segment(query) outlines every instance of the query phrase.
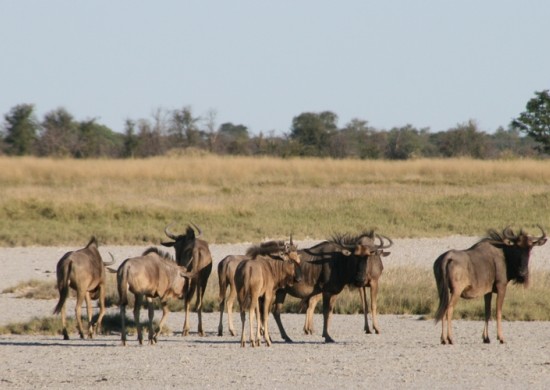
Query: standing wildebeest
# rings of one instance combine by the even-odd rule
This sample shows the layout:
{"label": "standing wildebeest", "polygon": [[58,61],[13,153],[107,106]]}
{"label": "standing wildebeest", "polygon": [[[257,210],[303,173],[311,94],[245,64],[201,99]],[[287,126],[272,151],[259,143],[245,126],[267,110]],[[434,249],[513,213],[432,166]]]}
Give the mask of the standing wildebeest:
{"label": "standing wildebeest", "polygon": [[[128,298],[127,293],[129,289],[135,296],[134,311],[134,317],[137,328],[138,342],[143,345],[142,327],[140,323],[140,310],[145,296],[148,304],[148,318],[149,344],[155,344],[169,313],[167,303],[169,298],[182,298],[188,283],[186,279],[192,276],[185,268],[178,266],[171,256],[151,246],[141,256],[127,259],[119,267],[117,273],[117,284],[118,288],[121,322],[121,336],[122,344],[126,346],[126,336],[125,315]],[[153,324],[154,310],[152,299],[159,296],[163,314],[156,331],[153,331]]]}
{"label": "standing wildebeest", "polygon": [[497,293],[496,305],[497,339],[504,344],[502,328],[502,307],[508,282],[512,280],[516,283],[527,284],[529,275],[529,261],[531,248],[542,245],[547,241],[545,231],[539,226],[543,236],[537,237],[532,237],[522,230],[517,235],[509,228],[504,229],[502,234],[490,229],[488,236],[466,250],[451,250],[439,256],[435,262],[433,268],[440,302],[435,317],[436,322],[442,320],[441,344],[453,344],[452,323],[452,318],[454,307],[460,297],[468,299],[484,296],[485,306],[485,324],[482,336],[484,343],[489,343],[488,324],[490,318],[492,293]]}
{"label": "standing wildebeest", "polygon": [[[280,314],[286,294],[303,299],[307,307],[306,318],[304,329],[305,334],[311,334],[313,330],[313,314],[316,304],[322,296],[323,300],[323,336],[326,342],[334,342],[328,331],[336,297],[346,285],[353,285],[360,288],[371,285],[371,291],[381,273],[381,269],[373,265],[381,265],[380,256],[389,255],[382,250],[391,246],[392,242],[388,239],[390,245],[385,245],[379,235],[380,244],[374,244],[374,233],[366,232],[357,236],[341,235],[333,237],[330,241],[320,243],[310,248],[299,251],[302,271],[302,281],[277,291],[276,296],[276,304],[273,312],[282,338],[288,342],[292,341],[285,331],[280,318]],[[376,294],[371,297],[376,302]],[[375,303],[372,310],[376,310],[376,303]],[[373,322],[377,323],[374,314]]]}
{"label": "standing wildebeest", "polygon": [[[242,324],[241,341],[241,346],[245,347],[245,327],[246,309],[249,309],[250,333],[250,342],[252,347],[260,345],[260,317],[263,323],[263,334],[267,346],[271,345],[268,327],[269,312],[271,307],[276,289],[290,285],[301,279],[300,258],[297,252],[297,248],[293,245],[291,239],[290,244],[283,247],[278,242],[274,242],[273,248],[267,245],[250,248],[247,252],[248,259],[241,262],[238,266],[235,273],[235,285],[237,289]],[[257,324],[256,335],[254,335],[253,326],[254,317],[256,317]],[[259,308],[259,299],[263,298],[263,307]],[[263,310],[260,316],[259,310]]]}
{"label": "standing wildebeest", "polygon": [[[218,263],[219,295],[219,305],[220,317],[218,329],[218,335],[223,336],[223,313],[226,308],[227,310],[228,324],[230,334],[235,337],[236,333],[234,327],[232,315],[234,302],[237,296],[237,291],[235,285],[234,277],[237,266],[244,260],[250,257],[246,255],[228,255]],[[260,244],[260,248],[267,248],[279,250],[279,247],[276,247],[274,241],[263,243]],[[283,241],[279,241],[278,244],[282,249],[285,245]],[[229,286],[229,294],[226,299],[226,293]]]}
{"label": "standing wildebeest", "polygon": [[[56,269],[57,279],[57,286],[60,296],[59,300],[53,312],[55,314],[61,312],[64,339],[68,341],[69,337],[66,326],[66,314],[65,303],[69,293],[69,287],[75,290],[77,295],[76,302],[76,318],[80,337],[84,338],[81,314],[81,309],[84,298],[86,301],[88,320],[88,337],[92,338],[94,332],[101,330],[101,324],[105,311],[105,270],[104,266],[114,264],[114,260],[108,263],[104,263],[98,249],[97,239],[93,236],[86,247],[75,251],[68,252],[58,261]],[[98,299],[100,309],[98,318],[95,324],[92,321],[92,311],[91,300]]]}
{"label": "standing wildebeest", "polygon": [[185,234],[179,235],[170,232],[167,225],[164,230],[166,235],[175,242],[163,242],[162,245],[169,247],[174,247],[175,251],[177,264],[186,268],[195,275],[189,282],[184,298],[185,318],[182,333],[183,336],[188,335],[190,327],[188,320],[189,316],[190,302],[196,290],[196,302],[195,309],[198,313],[198,331],[199,335],[204,336],[204,332],[202,324],[202,313],[203,297],[206,290],[207,284],[212,268],[212,257],[207,242],[198,238],[202,233],[201,229],[197,226],[193,224],[198,231],[197,237],[193,228],[188,226]]}
{"label": "standing wildebeest", "polygon": [[[248,256],[244,255],[228,255],[218,263],[219,293],[219,305],[220,317],[218,329],[218,335],[223,336],[223,314],[226,307],[227,307],[228,326],[230,334],[233,336],[237,335],[234,329],[232,314],[234,301],[237,295],[234,279],[235,272],[237,267],[243,260],[248,259]],[[229,286],[229,294],[226,300],[226,293]]]}

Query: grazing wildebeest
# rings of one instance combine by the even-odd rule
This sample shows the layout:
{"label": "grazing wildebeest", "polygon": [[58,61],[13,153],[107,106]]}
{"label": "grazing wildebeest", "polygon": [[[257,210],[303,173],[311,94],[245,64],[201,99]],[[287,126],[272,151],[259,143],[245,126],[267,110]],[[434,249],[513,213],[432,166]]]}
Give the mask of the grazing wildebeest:
{"label": "grazing wildebeest", "polygon": [[[137,328],[138,342],[143,345],[142,327],[140,321],[140,310],[145,296],[148,304],[148,318],[149,344],[155,344],[169,313],[167,305],[169,298],[182,298],[188,284],[188,280],[192,275],[183,267],[178,266],[170,255],[152,247],[146,250],[141,256],[127,259],[119,266],[117,273],[117,284],[118,288],[121,322],[121,336],[122,344],[126,346],[126,335],[125,314],[128,301],[128,290],[135,295],[134,312],[134,317]],[[159,296],[163,314],[158,327],[154,332],[153,325],[154,309],[152,299]]]}
{"label": "grazing wildebeest", "polygon": [[285,331],[280,318],[280,314],[286,294],[302,299],[307,308],[304,330],[305,334],[311,334],[313,330],[313,314],[316,304],[322,296],[323,299],[323,336],[326,342],[334,342],[328,331],[336,297],[341,292],[345,286],[352,285],[356,287],[372,286],[374,278],[380,276],[381,271],[374,267],[370,270],[368,260],[373,257],[372,264],[381,264],[380,256],[390,254],[382,250],[391,245],[391,239],[389,245],[385,245],[380,237],[380,244],[374,244],[372,232],[366,232],[356,236],[344,235],[336,235],[331,240],[320,243],[310,248],[298,251],[301,259],[302,281],[277,291],[275,306],[273,313],[282,337],[287,343],[292,341]]}
{"label": "grazing wildebeest", "polygon": [[547,239],[544,230],[539,226],[543,236],[537,237],[530,236],[522,230],[516,235],[509,227],[504,229],[502,235],[494,230],[489,231],[488,236],[466,250],[451,250],[444,253],[437,258],[433,268],[439,296],[439,306],[435,315],[436,323],[442,320],[441,344],[453,344],[452,323],[453,310],[460,297],[470,299],[484,296],[485,308],[485,324],[482,337],[484,343],[489,343],[488,324],[490,318],[492,293],[497,293],[496,303],[497,337],[500,343],[504,343],[502,328],[502,308],[508,281],[523,284],[528,284],[530,254],[533,247],[544,245]]}
{"label": "grazing wildebeest", "polygon": [[[81,314],[82,301],[86,301],[88,320],[88,337],[92,339],[94,332],[101,331],[101,324],[105,311],[105,266],[114,264],[114,260],[108,263],[104,263],[98,249],[97,239],[93,236],[86,247],[75,251],[68,252],[58,261],[56,269],[57,279],[57,286],[60,297],[58,302],[53,312],[55,314],[61,312],[64,339],[68,341],[69,337],[66,326],[66,314],[65,303],[69,293],[69,288],[75,289],[77,295],[76,300],[76,308],[75,312],[80,338],[84,338]],[[95,324],[92,321],[92,311],[91,300],[98,299],[100,309],[98,318]]]}
{"label": "grazing wildebeest", "polygon": [[[297,248],[292,243],[292,238],[290,243],[282,248],[279,242],[275,242],[272,249],[268,245],[252,247],[247,251],[247,255],[250,259],[243,260],[237,267],[234,278],[238,296],[242,324],[241,341],[241,346],[245,347],[245,326],[246,310],[249,310],[250,332],[250,343],[252,347],[260,345],[260,317],[263,324],[263,335],[267,346],[271,345],[268,327],[268,317],[276,289],[289,285],[301,279],[300,258],[297,252]],[[253,326],[254,317],[256,317],[257,324],[256,335],[254,335]],[[262,296],[263,306],[259,308],[259,300]],[[259,310],[263,310],[260,316]]]}
{"label": "grazing wildebeest", "polygon": [[198,314],[198,331],[199,335],[204,336],[204,332],[202,324],[202,312],[203,298],[212,268],[212,258],[207,241],[197,238],[202,235],[202,231],[197,225],[193,224],[199,233],[195,237],[195,230],[190,226],[188,226],[185,234],[179,235],[170,232],[167,225],[164,230],[166,235],[174,241],[161,243],[163,246],[174,247],[176,256],[176,261],[178,265],[186,267],[189,271],[194,273],[195,276],[191,279],[184,297],[185,316],[182,333],[183,336],[188,335],[190,327],[188,320],[189,316],[190,302],[196,291],[196,300],[195,309]]}

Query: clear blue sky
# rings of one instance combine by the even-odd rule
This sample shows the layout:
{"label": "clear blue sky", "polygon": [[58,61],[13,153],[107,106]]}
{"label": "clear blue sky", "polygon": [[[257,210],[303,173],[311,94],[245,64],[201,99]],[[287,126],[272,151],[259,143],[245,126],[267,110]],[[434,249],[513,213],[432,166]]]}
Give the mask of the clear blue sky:
{"label": "clear blue sky", "polygon": [[340,128],[354,118],[367,120],[371,126],[382,129],[411,124],[419,128],[428,127],[435,133],[474,118],[482,131],[490,132],[507,124],[522,111],[534,92],[550,88],[550,52],[548,44],[550,13],[550,1],[467,0],[337,1],[312,0],[244,1],[148,1],[0,0],[0,113],[3,117],[15,104],[34,103],[40,120],[47,111],[64,106],[78,121],[93,118],[121,133],[126,119],[150,118],[157,108],[170,110],[190,105],[195,116],[205,116],[210,109],[217,111],[216,124],[230,122],[247,126],[252,134],[274,130],[279,134],[289,132],[293,117],[305,112],[332,111],[338,115]]}

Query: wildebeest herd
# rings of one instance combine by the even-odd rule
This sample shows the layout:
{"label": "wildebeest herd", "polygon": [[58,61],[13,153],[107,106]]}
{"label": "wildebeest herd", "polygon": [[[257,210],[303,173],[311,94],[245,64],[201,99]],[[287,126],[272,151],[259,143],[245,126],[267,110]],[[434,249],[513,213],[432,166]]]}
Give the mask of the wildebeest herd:
{"label": "wildebeest herd", "polygon": [[[368,309],[366,289],[370,287],[370,305],[374,332],[380,333],[377,317],[377,296],[379,280],[383,270],[382,258],[391,254],[387,251],[393,244],[392,239],[371,230],[356,235],[346,234],[336,235],[309,248],[298,249],[290,236],[289,241],[269,241],[249,248],[245,254],[227,256],[218,263],[220,317],[217,335],[223,335],[223,314],[227,309],[229,332],[236,336],[232,318],[233,302],[238,299],[241,321],[241,347],[246,345],[245,319],[247,310],[249,315],[249,341],[251,346],[259,346],[262,335],[266,346],[272,345],[268,324],[269,313],[272,311],[282,338],[288,342],[292,341],[286,332],[281,320],[281,310],[287,294],[301,299],[301,305],[306,308],[304,333],[313,334],[313,313],[318,301],[322,299],[323,327],[322,336],[326,342],[334,342],[328,331],[337,295],[347,286],[357,286],[360,295],[364,314],[364,332],[371,333],[367,317]],[[148,342],[155,344],[168,314],[167,301],[171,298],[184,299],[185,316],[182,335],[188,335],[190,302],[195,296],[198,316],[198,334],[204,335],[202,320],[203,297],[212,268],[212,258],[207,242],[199,238],[203,231],[193,223],[183,234],[173,234],[168,225],[163,231],[172,241],[161,243],[167,247],[175,247],[175,258],[155,247],[147,248],[141,256],[125,259],[116,270],[109,268],[115,262],[104,263],[99,253],[97,241],[93,237],[85,248],[66,253],[57,263],[57,285],[60,297],[53,313],[61,313],[64,339],[69,339],[65,321],[65,304],[70,287],[77,292],[76,317],[80,337],[85,338],[80,314],[82,303],[86,300],[88,319],[88,338],[100,331],[105,309],[105,286],[106,270],[116,273],[120,308],[122,345],[126,345],[125,315],[129,291],[135,296],[134,313],[139,344],[143,343],[140,309],[145,298],[148,304]],[[448,250],[436,259],[433,268],[439,299],[435,320],[442,323],[441,344],[453,344],[452,322],[453,310],[459,298],[471,299],[483,296],[485,303],[485,323],[482,342],[489,343],[488,322],[490,318],[492,294],[496,293],[497,340],[504,344],[501,321],[504,296],[508,282],[527,283],[529,276],[529,260],[532,247],[544,245],[547,239],[545,231],[539,226],[541,236],[531,236],[522,229],[516,234],[509,226],[501,231],[490,230],[487,236],[466,250]],[[159,298],[163,313],[157,329],[153,329],[154,310],[152,303],[154,298]],[[95,324],[92,320],[91,299],[98,299],[100,311]]]}

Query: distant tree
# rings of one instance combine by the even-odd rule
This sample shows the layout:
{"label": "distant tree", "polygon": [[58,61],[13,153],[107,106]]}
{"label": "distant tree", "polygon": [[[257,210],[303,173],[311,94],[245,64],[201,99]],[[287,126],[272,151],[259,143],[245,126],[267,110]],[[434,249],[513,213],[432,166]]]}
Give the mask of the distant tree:
{"label": "distant tree", "polygon": [[500,126],[493,134],[488,135],[490,145],[486,154],[488,158],[503,158],[526,157],[535,157],[537,154],[537,142],[532,138],[528,136],[521,136],[520,130],[510,125],[507,130]]}
{"label": "distant tree", "polygon": [[201,118],[193,116],[191,106],[186,106],[179,110],[173,110],[171,114],[170,123],[168,132],[172,139],[171,146],[179,147],[194,146],[198,146],[201,142],[200,132],[197,124]]}
{"label": "distant tree", "polygon": [[440,154],[445,157],[462,157],[485,158],[486,156],[488,138],[486,134],[480,131],[475,121],[471,120],[466,123],[458,125],[454,128],[449,129],[448,131],[439,133],[433,138],[437,145]]}
{"label": "distant tree", "polygon": [[137,157],[148,157],[161,155],[163,153],[162,142],[162,137],[158,126],[153,126],[149,120],[145,119],[141,119],[137,121],[138,134]]}
{"label": "distant tree", "polygon": [[221,125],[218,134],[219,141],[223,146],[224,152],[231,154],[249,154],[248,144],[249,140],[249,136],[247,127],[243,125],[235,125],[229,122]]}
{"label": "distant tree", "polygon": [[313,113],[309,112],[303,113],[293,118],[290,137],[292,141],[296,141],[301,147],[298,154],[310,156],[329,156],[329,141],[331,137],[337,130],[337,126],[338,116],[334,113],[329,111],[325,111],[320,113]]}
{"label": "distant tree", "polygon": [[399,128],[392,128],[388,133],[388,140],[386,152],[386,157],[390,159],[404,160],[410,158],[422,156],[424,143],[423,138],[427,130],[420,131],[411,125],[407,125]]}
{"label": "distant tree", "polygon": [[216,150],[217,144],[218,133],[216,130],[216,121],[217,113],[215,109],[210,109],[206,114],[205,118],[203,119],[204,123],[204,132],[206,140],[206,147],[208,151],[213,152]]}
{"label": "distant tree", "polygon": [[5,120],[4,130],[5,134],[4,142],[7,148],[6,152],[11,155],[28,155],[33,153],[39,126],[34,114],[34,106],[31,104],[21,104],[12,108],[9,113],[4,116]]}
{"label": "distant tree", "polygon": [[511,124],[513,128],[515,128],[525,133],[541,144],[540,149],[546,153],[550,153],[550,95],[549,90],[542,90],[544,91],[535,92],[535,97],[529,100],[526,105],[526,111],[522,112],[519,117],[513,120]]}
{"label": "distant tree", "polygon": [[59,108],[45,114],[42,124],[42,132],[40,136],[39,151],[41,155],[50,156],[73,156],[78,148],[78,123],[74,120],[72,115],[64,108]]}
{"label": "distant tree", "polygon": [[125,131],[124,136],[122,156],[127,158],[131,158],[135,157],[139,142],[139,140],[135,132],[135,126],[136,126],[135,122],[128,118],[125,122]]}
{"label": "distant tree", "polygon": [[86,120],[78,123],[78,140],[76,148],[74,152],[74,157],[81,158],[114,157],[118,156],[118,150],[120,147],[122,137],[114,132],[106,126],[96,122],[95,118],[90,120]]}

